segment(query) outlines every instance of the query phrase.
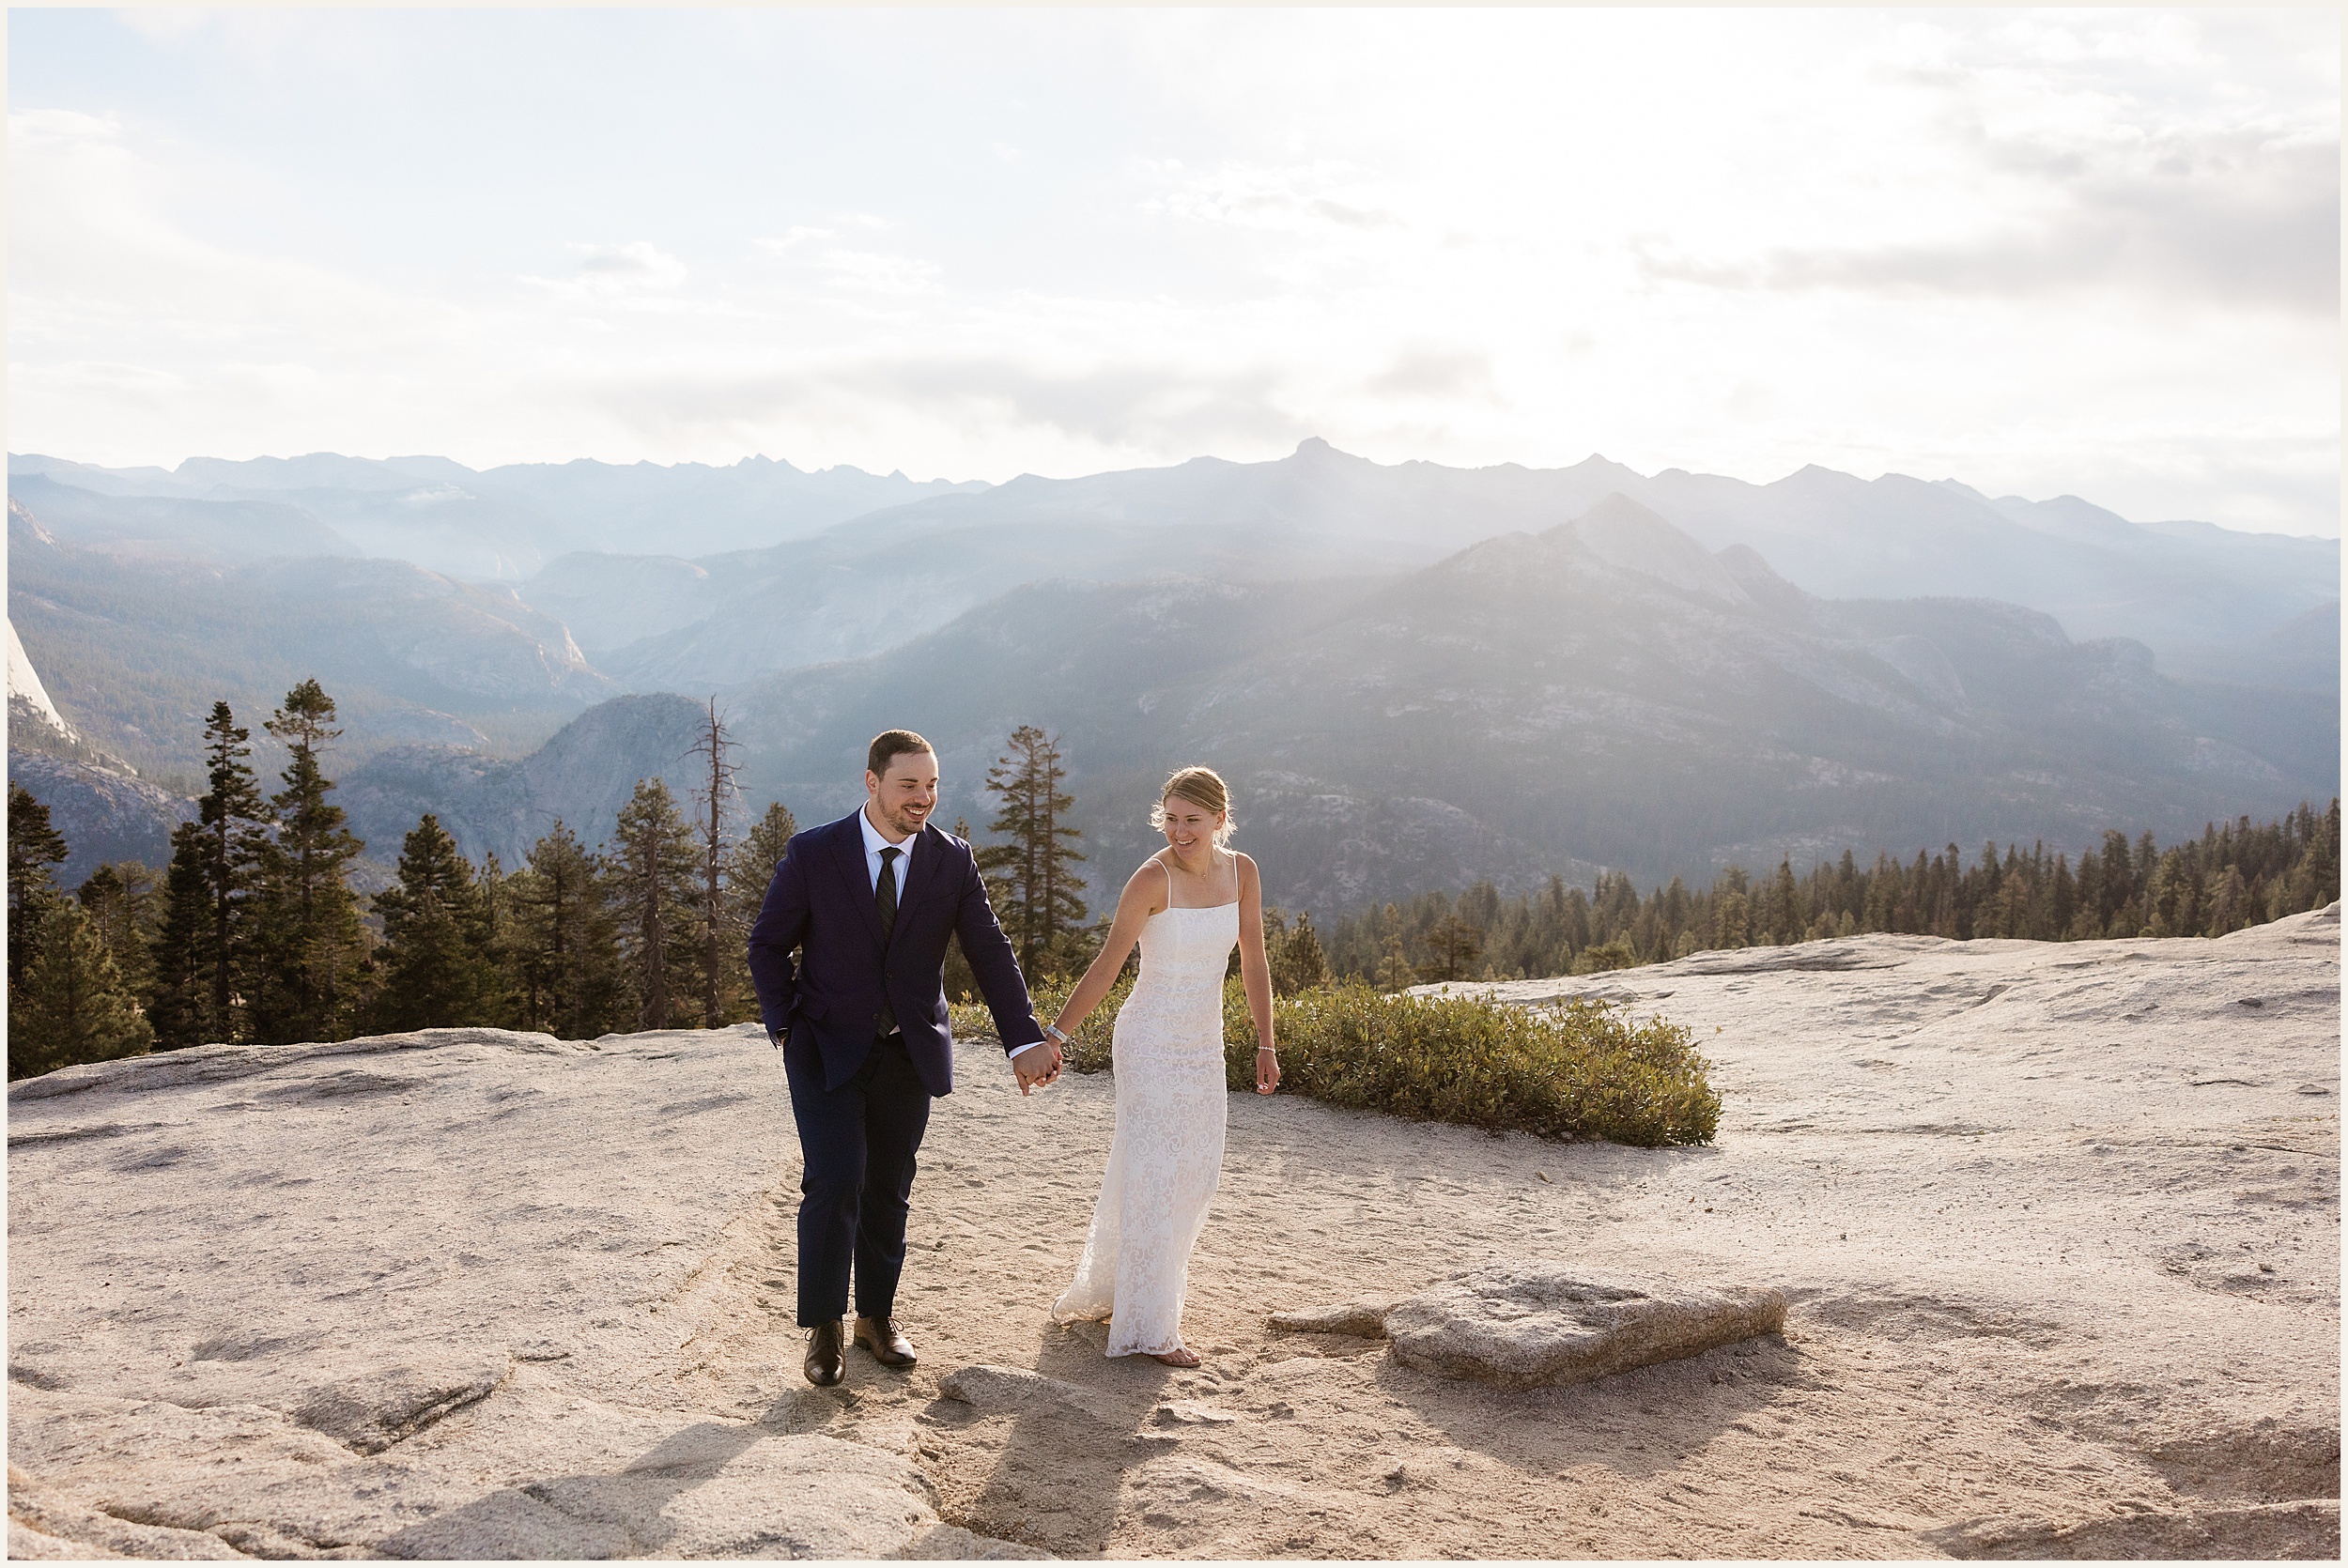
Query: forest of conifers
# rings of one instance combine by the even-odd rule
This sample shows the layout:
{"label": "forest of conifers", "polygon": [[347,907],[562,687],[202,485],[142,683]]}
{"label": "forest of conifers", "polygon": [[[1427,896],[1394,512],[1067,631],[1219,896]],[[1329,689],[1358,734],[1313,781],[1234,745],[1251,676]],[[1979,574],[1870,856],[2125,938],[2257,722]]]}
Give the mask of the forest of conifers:
{"label": "forest of conifers", "polygon": [[2340,896],[2340,806],[2336,797],[2325,810],[2304,804],[2278,822],[2213,824],[2198,838],[2162,849],[2152,837],[2111,832],[2073,864],[2066,853],[1987,843],[1970,866],[1956,844],[1903,863],[1885,853],[1862,868],[1849,852],[1801,875],[1786,861],[1762,880],[1732,866],[1700,891],[1677,880],[1643,897],[1627,876],[1601,872],[1590,893],[1553,877],[1539,893],[1506,899],[1486,883],[1454,896],[1435,891],[1338,920],[1327,944],[1332,973],[1390,986],[1418,980],[1532,977],[1617,969],[1713,949],[1784,944],[1867,932],[2060,941],[2135,937],[2211,937],[2329,903]]}
{"label": "forest of conifers", "polygon": [[[266,723],[289,754],[276,792],[265,795],[249,761],[249,732],[218,702],[207,726],[208,786],[165,869],[109,863],[68,893],[53,878],[68,849],[38,799],[11,784],[8,810],[9,1077],[147,1051],[212,1042],[289,1043],[445,1025],[509,1026],[582,1039],[619,1030],[717,1026],[758,1018],[744,956],[748,932],[795,823],[781,802],[749,822],[731,814],[726,734],[713,709],[707,739],[708,784],[686,813],[659,779],[641,780],[608,842],[592,849],[557,822],[517,868],[471,864],[430,815],[404,838],[395,884],[365,900],[349,886],[349,864],[364,847],[346,829],[320,756],[337,732],[333,699],[305,680]],[[1589,892],[1553,877],[1540,892],[1506,899],[1488,883],[1340,917],[1325,941],[1306,915],[1266,911],[1274,985],[1285,993],[1335,979],[1393,990],[1423,981],[1593,973],[1722,949],[1890,930],[1954,938],[2212,937],[2333,901],[2340,886],[2340,803],[2263,824],[2244,819],[2168,849],[2115,831],[2080,856],[1988,844],[1970,867],[1957,848],[1861,867],[1850,853],[1799,876],[1786,862],[1760,882],[1733,867],[1698,891],[1676,880],[1642,897],[1627,876],[1603,872]],[[1053,736],[1023,725],[986,780],[1002,806],[980,857],[996,911],[1028,974],[1040,982],[1080,972],[1099,945],[1108,911],[1088,923],[1061,758]],[[967,991],[967,969],[949,954],[949,993]]]}

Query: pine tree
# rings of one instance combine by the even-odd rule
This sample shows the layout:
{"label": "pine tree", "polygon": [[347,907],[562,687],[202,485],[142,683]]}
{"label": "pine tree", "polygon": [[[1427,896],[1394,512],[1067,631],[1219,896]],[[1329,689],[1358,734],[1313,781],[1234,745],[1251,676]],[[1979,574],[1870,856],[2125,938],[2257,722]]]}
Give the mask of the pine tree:
{"label": "pine tree", "polygon": [[143,998],[152,993],[155,977],[153,948],[162,908],[153,872],[139,861],[103,863],[77,889],[76,898],[87,915],[131,995]]}
{"label": "pine tree", "polygon": [[[1275,944],[1267,953],[1274,989],[1280,995],[1291,995],[1317,989],[1327,983],[1329,969],[1326,954],[1307,914],[1299,912],[1292,925],[1281,931]],[[1268,915],[1267,927],[1274,922]]]}
{"label": "pine tree", "polygon": [[244,1004],[255,930],[255,899],[268,838],[264,807],[250,761],[249,731],[236,725],[228,703],[216,700],[206,726],[209,790],[198,801],[196,843],[209,918],[197,961],[209,993],[206,1000],[207,1033],[214,1039],[241,1041],[250,1038]]}
{"label": "pine tree", "polygon": [[153,946],[154,971],[147,1011],[160,1049],[177,1049],[227,1038],[227,1032],[213,1015],[206,962],[212,911],[204,869],[205,849],[201,823],[181,822],[172,834],[173,854],[165,873],[161,921]]}
{"label": "pine tree", "polygon": [[1417,983],[1418,977],[1406,954],[1400,933],[1388,934],[1378,966],[1375,980],[1380,989],[1389,992],[1398,992]]}
{"label": "pine tree", "polygon": [[730,966],[726,1022],[746,1022],[759,1016],[747,963],[747,943],[775,872],[796,831],[794,815],[783,802],[771,803],[746,838],[728,852],[724,875],[725,901],[724,951]]}
{"label": "pine tree", "polygon": [[1433,962],[1429,968],[1435,980],[1449,981],[1465,977],[1483,947],[1484,930],[1455,914],[1446,915],[1438,921],[1429,933],[1428,944],[1433,955]]}
{"label": "pine tree", "polygon": [[567,1039],[594,1038],[622,1023],[623,979],[613,922],[606,904],[602,869],[566,826],[558,821],[553,830],[534,845],[525,865],[511,878],[513,986],[523,1028],[542,1029]]}
{"label": "pine tree", "polygon": [[989,830],[1009,839],[978,852],[977,863],[987,881],[991,898],[1018,953],[1023,971],[1033,980],[1074,959],[1073,939],[1085,922],[1084,883],[1069,869],[1085,858],[1074,845],[1083,835],[1064,820],[1074,799],[1058,789],[1065,775],[1056,739],[1029,724],[1013,730],[1007,751],[987,773],[986,789],[1001,797],[1002,805]]}
{"label": "pine tree", "polygon": [[489,922],[472,868],[434,816],[427,813],[404,839],[396,884],[375,896],[375,907],[384,925],[384,944],[380,956],[381,979],[371,1008],[374,1027],[386,1032],[497,1022],[502,986],[492,952]]}
{"label": "pine tree", "polygon": [[146,1052],[152,1045],[152,1031],[113,961],[95,925],[78,902],[57,899],[43,913],[38,947],[8,1010],[8,1070],[11,1079],[46,1072],[64,1066],[106,1060]]}
{"label": "pine tree", "polygon": [[355,1026],[367,945],[357,899],[347,884],[347,869],[364,845],[345,828],[345,812],[327,798],[334,784],[321,772],[318,752],[339,735],[333,699],[311,678],[294,688],[265,727],[290,749],[282,791],[271,798],[278,832],[262,853],[260,911],[255,939],[253,1034],[266,1043],[347,1039]]}
{"label": "pine tree", "polygon": [[483,1000],[477,1023],[512,1028],[516,1023],[517,1004],[510,977],[515,964],[515,945],[519,938],[516,880],[504,872],[494,851],[487,853],[475,879],[483,947],[489,960],[493,981]]}
{"label": "pine tree", "polygon": [[60,898],[52,869],[69,857],[68,844],[52,823],[48,807],[21,784],[10,782],[8,796],[8,929],[9,996],[15,998],[23,972],[38,953],[45,918]]}
{"label": "pine tree", "polygon": [[619,815],[610,864],[610,897],[619,923],[620,941],[640,1029],[659,1030],[678,1026],[703,946],[696,924],[699,866],[689,833],[664,781],[642,779]]}

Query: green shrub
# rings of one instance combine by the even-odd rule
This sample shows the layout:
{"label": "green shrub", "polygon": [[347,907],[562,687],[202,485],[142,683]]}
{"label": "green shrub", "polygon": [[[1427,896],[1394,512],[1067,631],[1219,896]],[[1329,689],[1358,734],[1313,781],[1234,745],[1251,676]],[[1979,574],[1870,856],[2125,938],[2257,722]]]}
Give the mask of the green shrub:
{"label": "green shrub", "polygon": [[[1524,1007],[1470,996],[1390,995],[1352,983],[1274,1000],[1274,1030],[1283,1071],[1282,1089],[1342,1107],[1560,1139],[1596,1139],[1645,1147],[1711,1143],[1722,1105],[1689,1030],[1660,1018],[1635,1022],[1627,1009],[1582,998]],[[1234,1092],[1254,1088],[1256,1035],[1242,984],[1235,977],[1225,985],[1226,1081]],[[1075,1034],[1070,1066],[1085,1073],[1108,1067],[1113,1019],[1131,984],[1121,980]],[[982,1007],[956,1007],[952,1018],[956,1034],[992,1034],[992,1022]],[[1049,1021],[1070,987],[1044,987],[1035,994],[1039,1016]]]}

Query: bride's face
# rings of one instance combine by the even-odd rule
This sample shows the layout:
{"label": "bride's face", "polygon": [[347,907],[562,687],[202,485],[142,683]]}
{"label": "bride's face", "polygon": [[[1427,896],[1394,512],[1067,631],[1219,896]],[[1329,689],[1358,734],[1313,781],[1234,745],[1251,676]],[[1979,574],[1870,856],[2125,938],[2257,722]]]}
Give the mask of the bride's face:
{"label": "bride's face", "polygon": [[1215,834],[1223,827],[1228,814],[1210,811],[1182,796],[1168,796],[1163,804],[1165,838],[1180,858],[1189,860],[1210,852]]}

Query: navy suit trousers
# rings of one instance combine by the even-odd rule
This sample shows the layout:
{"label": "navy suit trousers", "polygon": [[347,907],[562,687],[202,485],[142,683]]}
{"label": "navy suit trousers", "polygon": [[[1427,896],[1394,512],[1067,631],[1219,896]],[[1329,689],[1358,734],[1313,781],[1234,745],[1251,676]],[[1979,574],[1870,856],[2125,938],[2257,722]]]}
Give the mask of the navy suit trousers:
{"label": "navy suit trousers", "polygon": [[785,1045],[786,1072],[804,1162],[798,1219],[797,1321],[804,1329],[843,1317],[849,1301],[852,1263],[857,1316],[890,1316],[905,1253],[905,1233],[917,1156],[930,1113],[932,1095],[911,1063],[901,1033],[877,1040],[862,1065],[836,1088],[827,1088],[821,1054],[803,1034]]}

